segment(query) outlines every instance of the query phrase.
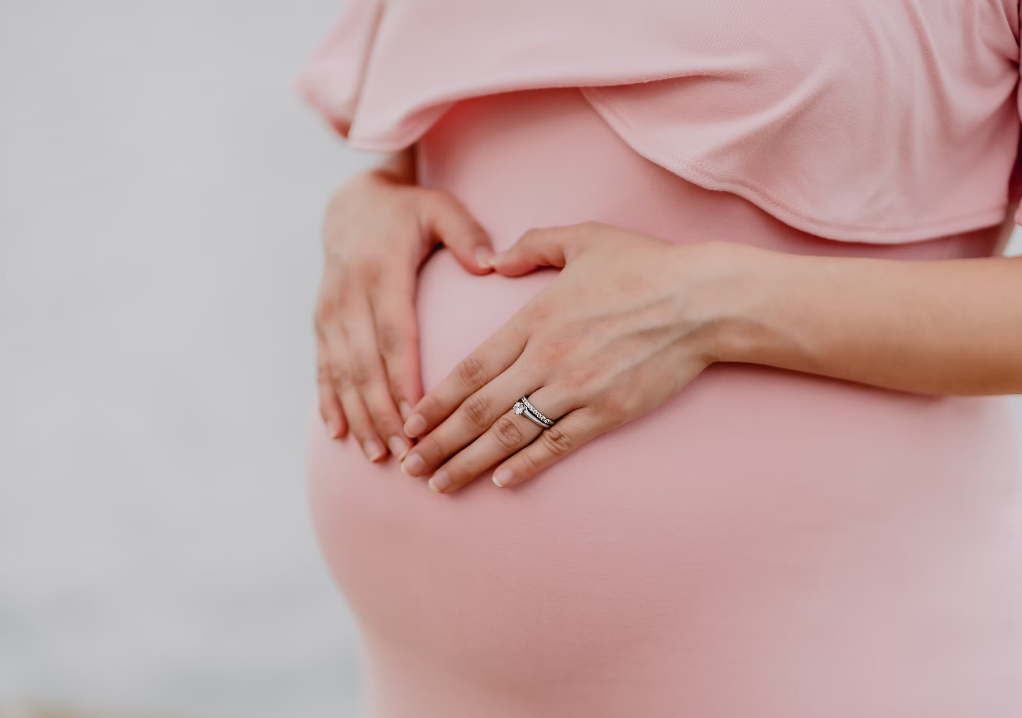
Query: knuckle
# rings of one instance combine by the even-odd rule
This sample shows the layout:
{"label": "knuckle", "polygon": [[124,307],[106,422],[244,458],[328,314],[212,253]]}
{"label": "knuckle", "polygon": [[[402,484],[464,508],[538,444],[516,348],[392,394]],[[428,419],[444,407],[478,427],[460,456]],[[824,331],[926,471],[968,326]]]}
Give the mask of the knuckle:
{"label": "knuckle", "polygon": [[370,383],[376,376],[376,370],[372,363],[364,359],[357,359],[352,364],[350,371],[350,379],[352,383],[359,387],[363,387]]}
{"label": "knuckle", "polygon": [[530,326],[541,327],[555,314],[555,308],[545,301],[536,301],[527,306],[524,313]]}
{"label": "knuckle", "polygon": [[588,389],[592,385],[594,378],[594,370],[584,368],[574,368],[558,376],[559,380],[563,385],[564,389],[573,395],[581,393]]}
{"label": "knuckle", "polygon": [[443,417],[446,413],[446,408],[431,394],[426,394],[421,401],[421,405],[418,412],[428,419],[432,419],[435,417]]}
{"label": "knuckle", "polygon": [[553,455],[557,457],[561,457],[569,453],[574,446],[574,441],[567,433],[555,425],[543,431],[541,436],[545,448]]}
{"label": "knuckle", "polygon": [[520,426],[508,416],[502,416],[493,426],[493,435],[496,442],[502,447],[508,450],[515,450],[521,446],[523,442],[523,435]]}
{"label": "knuckle", "polygon": [[317,365],[317,383],[327,385],[331,384],[334,378],[334,373],[330,365],[326,362],[319,362]]}
{"label": "knuckle", "polygon": [[418,208],[415,200],[419,196],[414,187],[397,186],[392,188],[392,194],[388,209],[395,226],[406,226],[418,221]]}
{"label": "knuckle", "polygon": [[634,410],[634,400],[627,395],[619,392],[613,392],[605,395],[602,403],[602,409],[610,416],[623,417],[627,417],[631,416]]}
{"label": "knuckle", "polygon": [[517,465],[514,469],[514,474],[518,477],[530,477],[534,476],[539,472],[541,468],[533,455],[529,451],[524,451],[515,456]]}
{"label": "knuckle", "polygon": [[462,383],[474,389],[479,387],[484,381],[486,372],[485,363],[477,356],[473,354],[468,356],[458,365],[457,372],[457,376]]}
{"label": "knuckle", "polygon": [[357,426],[352,429],[352,433],[358,438],[360,443],[364,443],[370,441],[376,441],[378,438],[375,429],[371,423],[367,422],[360,422]]}
{"label": "knuckle", "polygon": [[429,196],[429,201],[439,206],[442,211],[449,212],[464,212],[464,206],[458,198],[453,194],[447,191],[439,189],[431,189]]}
{"label": "knuckle", "polygon": [[399,406],[401,401],[409,401],[410,404],[414,404],[406,395],[405,387],[402,384],[399,377],[388,375],[388,387],[395,404]]}
{"label": "knuckle", "polygon": [[524,232],[520,239],[521,242],[530,244],[541,241],[545,233],[545,229],[541,228],[531,228]]}
{"label": "knuckle", "polygon": [[378,282],[383,273],[384,269],[383,263],[379,257],[373,256],[364,256],[359,259],[357,270],[359,274],[370,286]]}
{"label": "knuckle", "polygon": [[346,366],[343,362],[335,361],[329,365],[329,369],[333,382],[340,386],[343,386],[349,383],[350,376]]}
{"label": "knuckle", "polygon": [[350,429],[352,433],[362,441],[376,438],[375,429],[371,421],[368,417],[360,415],[358,419],[350,424]]}
{"label": "knuckle", "polygon": [[337,319],[339,313],[336,301],[320,300],[316,304],[313,314],[313,326],[320,330]]}
{"label": "knuckle", "polygon": [[420,201],[428,204],[447,205],[453,198],[451,194],[441,189],[426,187],[416,187],[414,196]]}
{"label": "knuckle", "polygon": [[474,394],[467,399],[463,405],[464,416],[472,428],[485,429],[490,425],[492,404],[491,400],[484,394]]}
{"label": "knuckle", "polygon": [[388,436],[394,431],[393,420],[389,407],[376,396],[368,393],[363,393],[363,401],[369,414],[374,427],[384,436]]}
{"label": "knuckle", "polygon": [[489,244],[489,238],[484,229],[477,225],[473,224],[464,230],[464,242],[466,246],[472,247],[476,247]]}
{"label": "knuckle", "polygon": [[420,440],[416,446],[416,452],[423,458],[428,468],[432,467],[448,455],[440,441],[432,435],[428,435]]}
{"label": "knuckle", "polygon": [[537,358],[540,364],[545,367],[554,367],[561,366],[570,354],[572,346],[572,340],[568,339],[555,339],[544,342],[537,350]]}
{"label": "knuckle", "polygon": [[392,355],[400,353],[404,347],[406,342],[406,337],[397,327],[391,324],[384,324],[379,327],[377,339],[380,353],[386,355]]}

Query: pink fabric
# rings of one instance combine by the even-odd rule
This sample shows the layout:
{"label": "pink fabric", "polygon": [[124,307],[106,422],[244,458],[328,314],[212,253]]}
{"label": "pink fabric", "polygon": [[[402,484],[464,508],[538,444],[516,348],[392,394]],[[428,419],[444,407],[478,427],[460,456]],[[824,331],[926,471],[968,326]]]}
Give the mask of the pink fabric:
{"label": "pink fabric", "polygon": [[1009,176],[1016,161],[1020,126],[1017,96],[1019,45],[1018,0],[708,0],[693,2],[667,0],[352,0],[337,28],[301,74],[300,89],[358,149],[389,151],[413,144],[458,99],[518,89],[576,85],[615,131],[640,154],[699,186],[736,193],[794,227],[829,239],[895,244],[1001,223],[1008,203]]}
{"label": "pink fabric", "polygon": [[[455,495],[439,497],[400,472],[395,461],[369,465],[354,440],[330,441],[313,410],[309,443],[310,506],[327,561],[359,621],[367,715],[371,718],[679,718],[1004,718],[1022,715],[1022,515],[1012,422],[1003,398],[931,398],[748,365],[715,365],[656,411],[592,441],[520,488],[499,490],[488,473]],[[884,246],[830,241],[798,231],[737,194],[709,191],[641,158],[575,89],[551,89],[492,95],[458,102],[432,124],[418,143],[420,182],[454,192],[492,235],[497,249],[509,247],[526,228],[597,220],[682,242],[718,237],[789,252],[922,260],[990,254],[997,228],[928,241]],[[418,302],[424,387],[428,390],[557,274],[545,271],[519,278],[469,275],[442,249],[421,269]]]}

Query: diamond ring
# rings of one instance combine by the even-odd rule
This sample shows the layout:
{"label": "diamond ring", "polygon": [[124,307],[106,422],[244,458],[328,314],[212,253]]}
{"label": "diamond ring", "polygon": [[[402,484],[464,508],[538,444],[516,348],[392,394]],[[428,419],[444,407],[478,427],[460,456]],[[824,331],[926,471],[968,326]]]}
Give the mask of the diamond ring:
{"label": "diamond ring", "polygon": [[548,418],[544,415],[530,403],[527,396],[523,396],[513,405],[513,412],[517,415],[523,415],[544,429],[552,427],[556,421]]}

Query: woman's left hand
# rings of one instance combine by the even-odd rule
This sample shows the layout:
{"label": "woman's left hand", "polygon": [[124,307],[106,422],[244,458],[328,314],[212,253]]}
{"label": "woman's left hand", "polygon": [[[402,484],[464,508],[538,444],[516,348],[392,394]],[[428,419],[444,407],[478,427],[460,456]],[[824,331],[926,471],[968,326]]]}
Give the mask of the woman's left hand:
{"label": "woman's left hand", "polygon": [[[452,493],[501,461],[492,478],[499,487],[518,485],[592,439],[650,411],[674,395],[714,360],[714,329],[718,318],[703,288],[717,285],[729,273],[731,245],[711,242],[681,245],[594,222],[565,227],[532,230],[490,261],[497,273],[517,277],[544,266],[564,268],[557,277],[499,330],[461,362],[447,377],[417,402],[404,426],[407,435],[422,437],[400,464],[407,475],[428,477],[433,491]],[[545,430],[510,408],[523,394],[556,425]]]}

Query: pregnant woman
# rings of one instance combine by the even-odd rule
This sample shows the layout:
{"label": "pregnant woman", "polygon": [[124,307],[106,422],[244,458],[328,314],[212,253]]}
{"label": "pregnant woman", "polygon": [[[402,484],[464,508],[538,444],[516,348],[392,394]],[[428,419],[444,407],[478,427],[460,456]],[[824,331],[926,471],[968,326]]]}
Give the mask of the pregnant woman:
{"label": "pregnant woman", "polygon": [[640,0],[352,0],[335,31],[301,73],[301,90],[354,148],[390,154],[384,165],[351,178],[331,199],[325,223],[326,267],[316,310],[320,394],[309,443],[310,501],[321,548],[359,623],[367,715],[376,718],[662,717],[711,718],[1003,718],[1022,715],[1022,501],[1015,435],[1005,394],[1022,392],[1022,260],[1001,256],[1017,212],[1019,0]]}

